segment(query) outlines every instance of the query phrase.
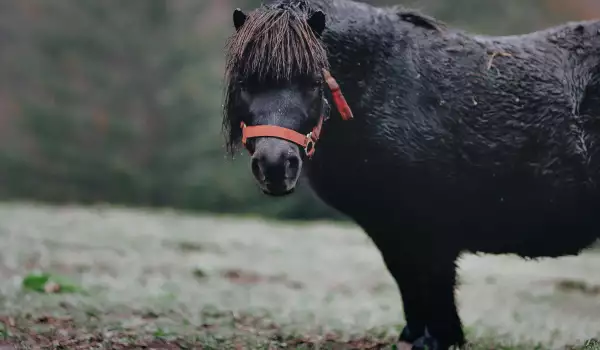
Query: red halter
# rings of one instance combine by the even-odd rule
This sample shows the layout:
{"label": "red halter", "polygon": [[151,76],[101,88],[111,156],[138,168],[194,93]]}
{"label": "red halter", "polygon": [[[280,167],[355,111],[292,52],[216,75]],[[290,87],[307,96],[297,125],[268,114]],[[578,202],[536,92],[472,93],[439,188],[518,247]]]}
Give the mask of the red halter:
{"label": "red halter", "polygon": [[[325,119],[325,115],[321,115],[317,124],[310,133],[304,135],[294,130],[273,125],[266,125],[246,126],[243,122],[241,123],[242,133],[242,142],[245,147],[247,139],[258,137],[274,137],[286,140],[295,143],[304,149],[306,154],[310,159],[315,151],[315,145],[320,136],[322,126]],[[323,74],[329,88],[331,90],[334,102],[343,120],[349,120],[353,118],[353,114],[342,93],[338,84],[328,71],[323,68]]]}

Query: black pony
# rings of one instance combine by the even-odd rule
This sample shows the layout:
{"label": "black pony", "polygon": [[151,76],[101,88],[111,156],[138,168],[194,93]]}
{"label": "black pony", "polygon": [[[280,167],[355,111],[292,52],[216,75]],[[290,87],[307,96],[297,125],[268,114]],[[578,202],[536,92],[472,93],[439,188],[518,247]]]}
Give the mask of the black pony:
{"label": "black pony", "polygon": [[[600,227],[600,21],[571,23],[526,35],[499,37],[478,36],[447,28],[438,21],[415,12],[394,8],[383,9],[348,0],[277,0],[248,13],[235,9],[232,19],[236,30],[228,42],[224,123],[231,152],[241,140],[251,154],[252,171],[262,190],[271,196],[292,193],[302,168],[315,192],[324,202],[353,219],[373,239],[401,292],[407,324],[399,338],[415,348],[444,349],[466,343],[455,302],[456,270],[455,261],[461,252],[512,253],[525,257],[559,256],[578,253],[599,238]],[[348,110],[334,80],[338,82],[352,112]]]}

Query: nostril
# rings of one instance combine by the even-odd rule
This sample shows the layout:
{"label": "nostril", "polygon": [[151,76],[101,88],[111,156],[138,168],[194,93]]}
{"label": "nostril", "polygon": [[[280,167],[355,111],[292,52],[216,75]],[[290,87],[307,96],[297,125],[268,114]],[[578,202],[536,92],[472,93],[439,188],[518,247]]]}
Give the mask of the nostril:
{"label": "nostril", "polygon": [[285,163],[286,165],[285,171],[287,179],[292,179],[297,177],[299,172],[300,166],[300,161],[299,157],[292,156],[287,159]]}
{"label": "nostril", "polygon": [[262,181],[266,178],[265,177],[262,171],[261,167],[257,158],[252,158],[251,165],[252,172],[256,178]]}
{"label": "nostril", "polygon": [[290,157],[286,162],[286,167],[290,169],[295,171],[299,169],[300,164],[300,160],[299,157],[293,156],[295,157]]}

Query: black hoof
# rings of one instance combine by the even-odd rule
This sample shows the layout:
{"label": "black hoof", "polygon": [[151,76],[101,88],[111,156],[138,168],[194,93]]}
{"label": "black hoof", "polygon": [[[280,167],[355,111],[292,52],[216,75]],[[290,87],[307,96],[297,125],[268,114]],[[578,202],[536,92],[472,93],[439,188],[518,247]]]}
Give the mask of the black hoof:
{"label": "black hoof", "polygon": [[437,341],[433,338],[420,337],[417,341],[413,342],[412,346],[412,350],[446,350],[439,347],[439,346]]}
{"label": "black hoof", "polygon": [[439,342],[429,334],[429,333],[426,329],[425,334],[425,335],[419,338],[412,343],[412,350],[446,350],[450,347],[443,348],[445,347],[440,346]]}
{"label": "black hoof", "polygon": [[405,326],[402,331],[399,337],[399,341],[409,343],[413,343],[422,336],[422,332],[421,334],[416,334],[415,332],[411,332],[407,325]]}

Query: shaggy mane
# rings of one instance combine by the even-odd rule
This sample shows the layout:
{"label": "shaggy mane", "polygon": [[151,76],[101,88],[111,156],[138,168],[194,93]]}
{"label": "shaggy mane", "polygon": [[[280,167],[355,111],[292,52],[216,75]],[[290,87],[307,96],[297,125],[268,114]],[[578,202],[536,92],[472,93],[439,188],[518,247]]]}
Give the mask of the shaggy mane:
{"label": "shaggy mane", "polygon": [[246,21],[239,31],[233,34],[227,43],[226,71],[229,77],[233,73],[240,78],[247,78],[251,77],[260,79],[271,78],[278,80],[288,80],[299,74],[308,74],[319,72],[327,66],[327,60],[326,51],[306,21],[310,14],[301,1],[295,5],[281,5],[273,7],[263,6],[248,14]]}
{"label": "shaggy mane", "polygon": [[292,3],[281,3],[270,6],[263,6],[249,13],[245,22],[239,30],[228,39],[226,47],[225,90],[224,118],[223,123],[224,128],[229,134],[228,147],[231,152],[239,140],[239,121],[231,120],[233,107],[232,95],[239,86],[240,82],[288,81],[298,77],[320,75],[323,68],[329,68],[326,50],[307,22],[311,13],[304,1],[297,1]]}

